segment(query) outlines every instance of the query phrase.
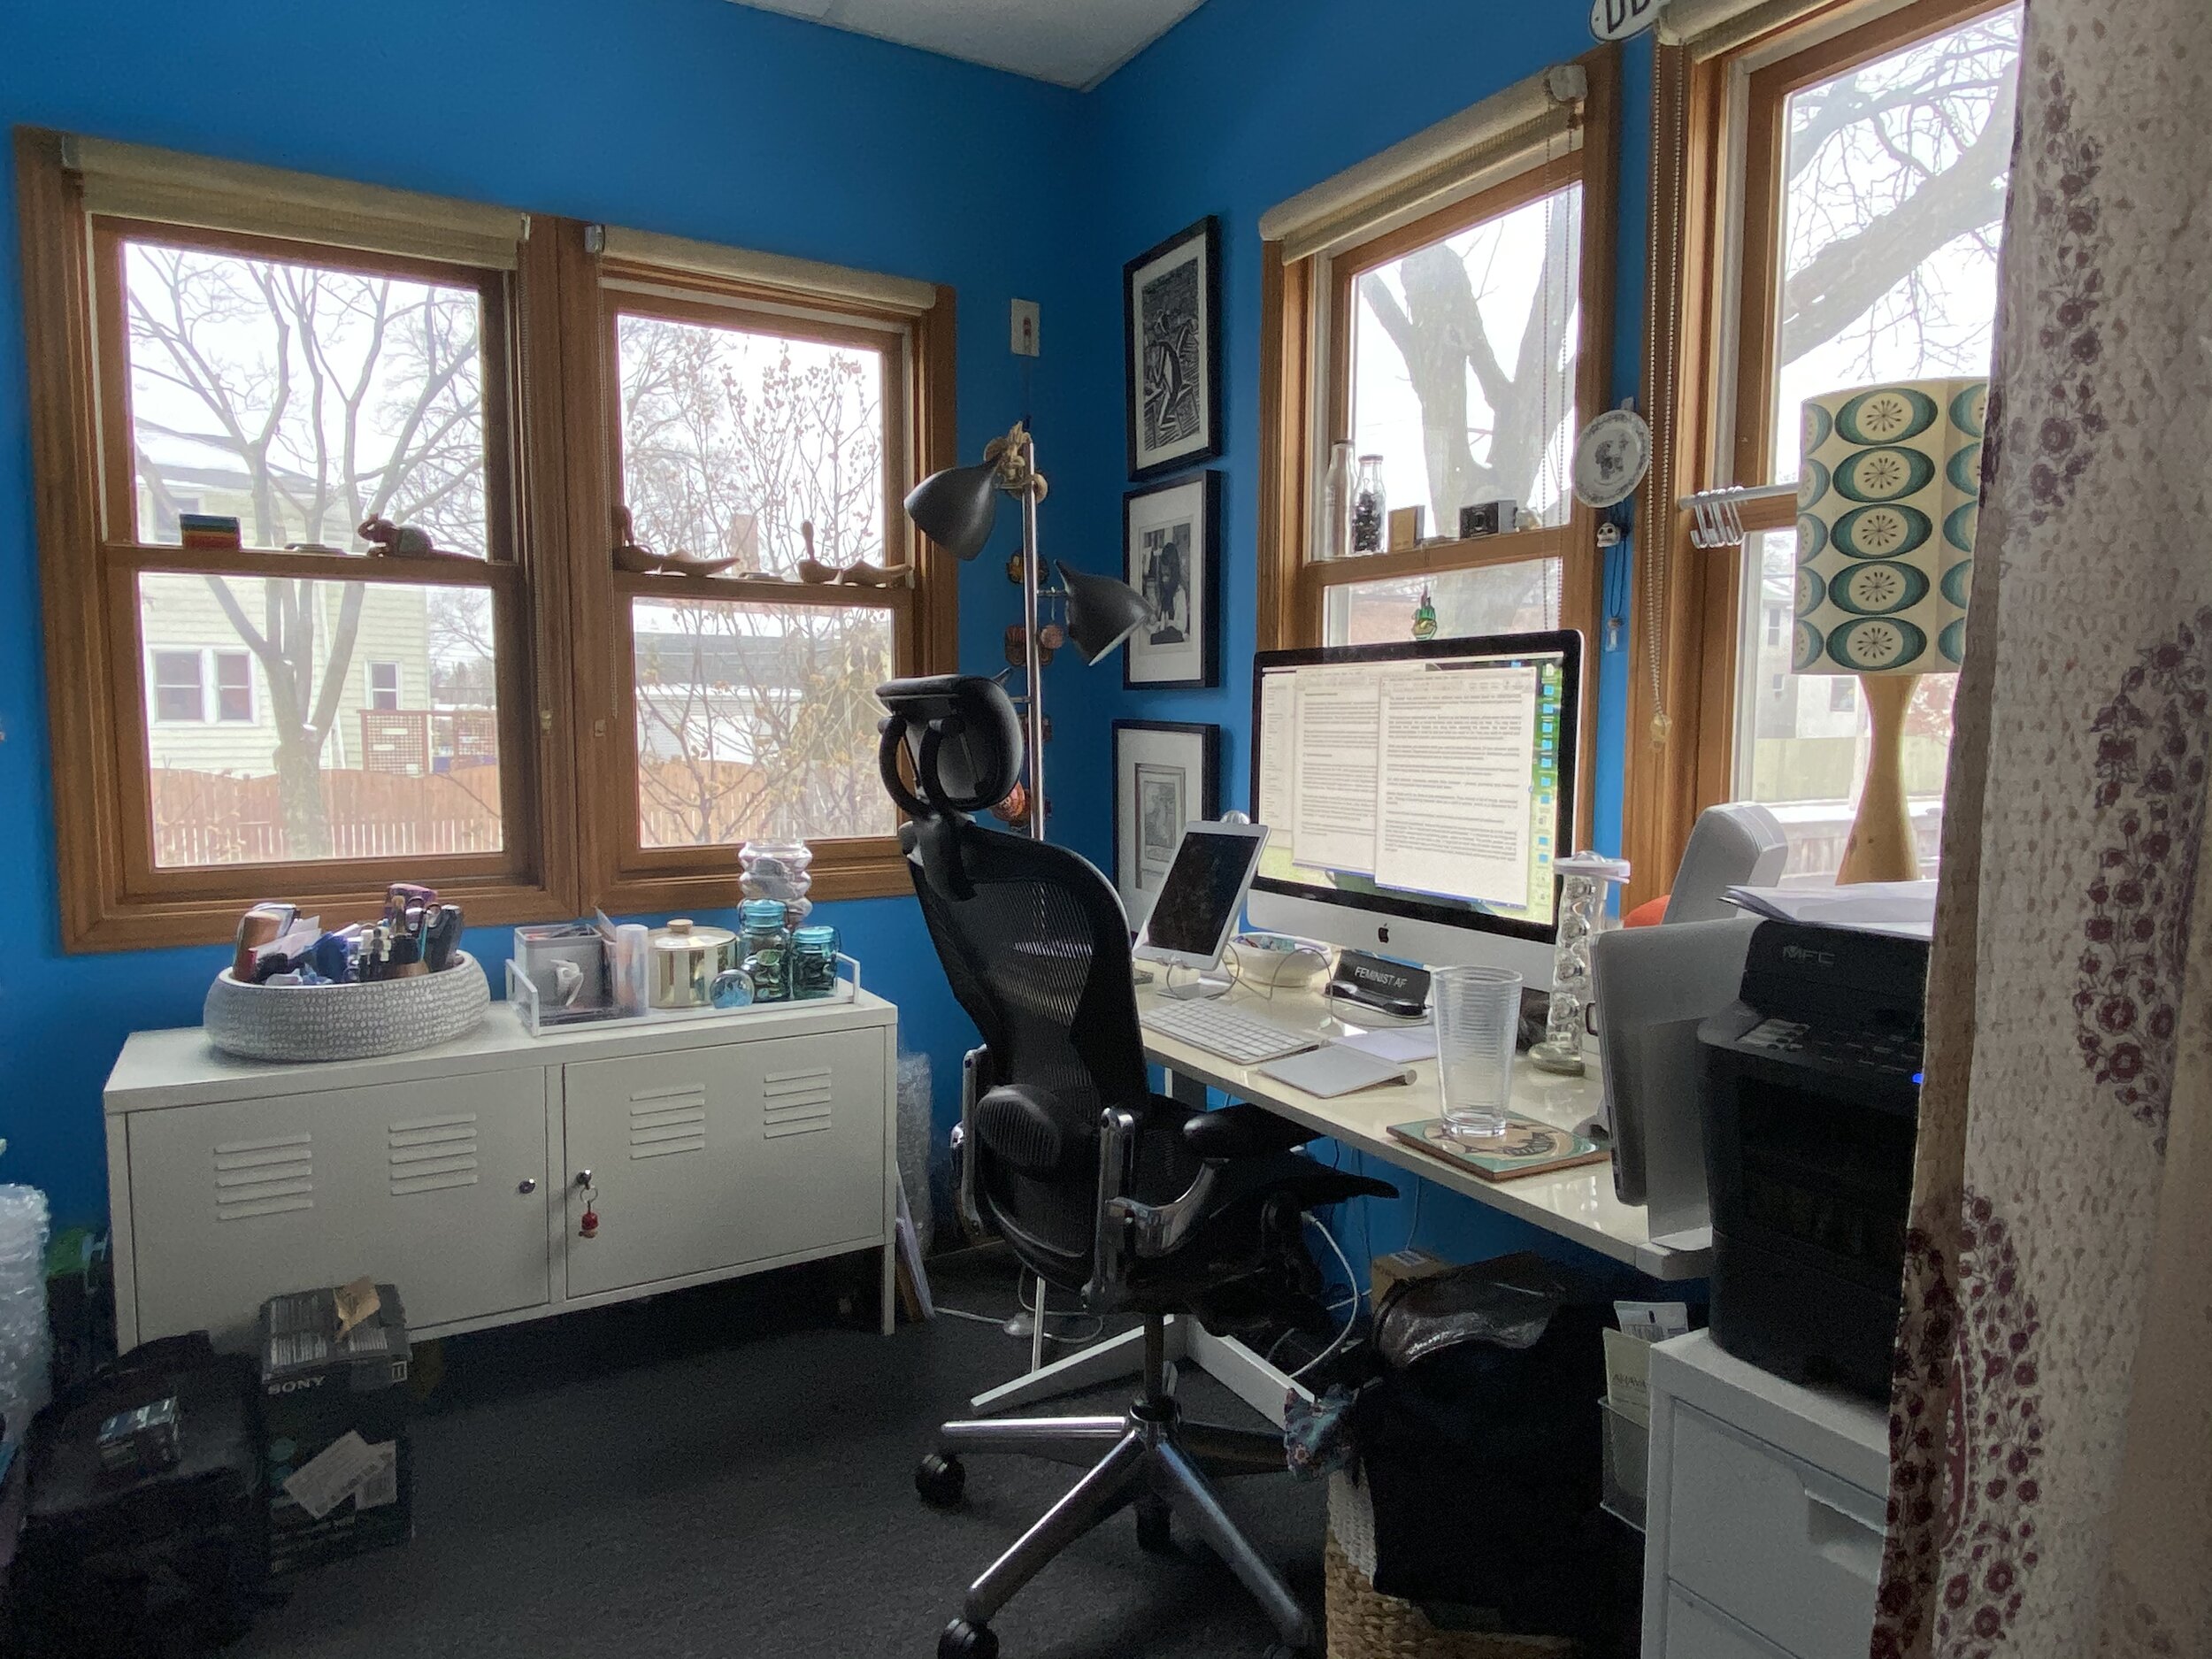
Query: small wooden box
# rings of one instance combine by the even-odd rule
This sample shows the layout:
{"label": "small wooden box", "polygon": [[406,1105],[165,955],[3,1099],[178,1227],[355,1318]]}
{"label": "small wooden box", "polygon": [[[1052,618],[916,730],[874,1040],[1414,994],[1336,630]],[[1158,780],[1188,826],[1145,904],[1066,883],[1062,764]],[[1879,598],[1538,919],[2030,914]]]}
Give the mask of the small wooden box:
{"label": "small wooden box", "polygon": [[1410,550],[1420,542],[1424,529],[1425,508],[1417,505],[1393,510],[1387,517],[1387,549],[1393,552]]}

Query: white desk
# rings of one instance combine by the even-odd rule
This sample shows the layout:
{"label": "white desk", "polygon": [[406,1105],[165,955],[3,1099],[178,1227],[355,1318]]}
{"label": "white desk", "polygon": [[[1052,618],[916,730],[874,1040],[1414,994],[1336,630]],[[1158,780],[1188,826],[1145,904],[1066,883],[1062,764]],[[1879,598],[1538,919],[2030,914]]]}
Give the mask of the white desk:
{"label": "white desk", "polygon": [[[1466,1173],[1389,1135],[1389,1125],[1438,1115],[1435,1062],[1420,1063],[1412,1085],[1364,1091],[1330,1101],[1312,1096],[1211,1053],[1146,1031],[1146,1056],[1168,1070],[1170,1093],[1200,1106],[1207,1086],[1263,1107],[1337,1141],[1668,1282],[1705,1277],[1710,1270],[1710,1248],[1671,1248],[1651,1240],[1644,1208],[1622,1203],[1614,1194],[1610,1163],[1586,1164],[1552,1176],[1532,1175],[1494,1184]],[[1306,1391],[1241,1343],[1212,1336],[1189,1319],[1170,1320],[1171,1356],[1197,1364],[1263,1413],[1280,1422],[1286,1393]],[[1134,1368],[1133,1333],[1107,1340],[978,1396],[971,1402],[979,1415],[1002,1411],[1110,1380]],[[1571,1130],[1594,1117],[1600,1100],[1594,1052],[1589,1074],[1573,1079],[1540,1071],[1523,1056],[1516,1059],[1512,1110]],[[1351,1028],[1333,1018],[1329,1003],[1314,990],[1266,992],[1240,987],[1229,995],[1233,1003],[1286,1025],[1334,1035]],[[1156,986],[1138,988],[1140,1014],[1158,996]]]}
{"label": "white desk", "polygon": [[[1705,1277],[1710,1270],[1710,1248],[1677,1249],[1652,1242],[1643,1206],[1623,1204],[1615,1194],[1610,1163],[1586,1164],[1550,1176],[1529,1175],[1502,1182],[1486,1182],[1390,1136],[1389,1125],[1439,1115],[1435,1061],[1419,1063],[1412,1086],[1371,1089],[1329,1101],[1312,1096],[1213,1054],[1147,1031],[1146,1056],[1170,1071],[1171,1082],[1186,1079],[1222,1090],[1236,1099],[1252,1102],[1349,1147],[1668,1282]],[[1586,1057],[1592,1071],[1581,1078],[1564,1078],[1539,1071],[1522,1055],[1515,1062],[1513,1112],[1570,1130],[1594,1117],[1600,1100],[1594,1051]],[[1294,1027],[1340,1035],[1348,1027],[1332,1018],[1327,1001],[1311,991],[1279,991],[1271,1001],[1263,991],[1240,988],[1231,993],[1231,1004]],[[1156,991],[1149,987],[1138,989],[1140,1012],[1151,1005]]]}

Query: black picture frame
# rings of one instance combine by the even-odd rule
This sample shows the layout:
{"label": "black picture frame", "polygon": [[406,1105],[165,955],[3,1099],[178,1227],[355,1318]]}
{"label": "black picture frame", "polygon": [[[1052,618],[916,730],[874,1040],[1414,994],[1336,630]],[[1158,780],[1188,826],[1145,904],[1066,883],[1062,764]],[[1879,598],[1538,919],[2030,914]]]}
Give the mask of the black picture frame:
{"label": "black picture frame", "polygon": [[[1114,803],[1113,880],[1133,926],[1141,926],[1185,824],[1219,817],[1221,728],[1217,724],[1118,719],[1113,722]],[[1171,798],[1181,816],[1171,823]],[[1177,787],[1171,772],[1179,774],[1179,791]],[[1193,771],[1197,773],[1195,791],[1191,788]]]}
{"label": "black picture frame", "polygon": [[[1220,684],[1222,472],[1209,470],[1129,491],[1124,496],[1124,580],[1156,606],[1162,619],[1133,634],[1123,650],[1123,678],[1125,689],[1210,689]],[[1187,548],[1173,536],[1178,528],[1190,532]]]}
{"label": "black picture frame", "polygon": [[[1220,234],[1218,217],[1208,215],[1126,263],[1124,273],[1125,423],[1129,478],[1140,481],[1161,478],[1219,457],[1224,451]],[[1163,437],[1158,430],[1164,416],[1173,435]]]}

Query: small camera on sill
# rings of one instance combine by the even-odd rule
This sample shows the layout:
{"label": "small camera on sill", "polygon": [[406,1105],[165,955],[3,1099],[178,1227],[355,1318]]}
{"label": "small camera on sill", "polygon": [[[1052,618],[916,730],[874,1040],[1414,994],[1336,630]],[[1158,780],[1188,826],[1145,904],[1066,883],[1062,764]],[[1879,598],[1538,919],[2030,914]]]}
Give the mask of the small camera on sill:
{"label": "small camera on sill", "polygon": [[1514,530],[1517,521],[1517,503],[1509,500],[1496,499],[1463,506],[1459,515],[1458,533],[1461,539],[1498,534]]}

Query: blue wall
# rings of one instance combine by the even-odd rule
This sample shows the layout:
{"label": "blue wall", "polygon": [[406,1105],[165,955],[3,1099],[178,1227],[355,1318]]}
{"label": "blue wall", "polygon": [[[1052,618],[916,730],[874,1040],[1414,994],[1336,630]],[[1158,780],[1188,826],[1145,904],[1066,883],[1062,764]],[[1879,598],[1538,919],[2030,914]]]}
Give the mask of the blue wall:
{"label": "blue wall", "polygon": [[[50,127],[803,256],[954,284],[960,295],[962,450],[970,454],[1011,420],[1023,390],[1004,334],[1010,296],[1041,300],[1048,322],[1069,312],[1072,206],[1048,191],[1028,224],[1002,211],[992,190],[1010,155],[1065,156],[1075,145],[1084,104],[1075,94],[714,0],[386,0],[377,6],[238,0],[188,6],[128,1],[10,6],[0,61],[0,124]],[[125,1035],[134,1028],[195,1024],[219,949],[65,956],[58,949],[50,775],[12,169],[0,182],[0,1133],[10,1143],[0,1177],[45,1186],[61,1220],[95,1221],[105,1209],[99,1090]],[[903,1041],[932,1053],[943,1110],[971,1033],[936,967],[910,898],[827,906],[875,987],[902,1006]],[[1001,548],[964,573],[965,660],[994,663],[1007,611]],[[1052,425],[1071,383],[1048,358],[1034,378],[1039,423]],[[507,931],[484,929],[467,941],[500,977]]]}
{"label": "blue wall", "polygon": [[[1207,212],[1223,218],[1227,336],[1224,687],[1214,692],[1130,695],[1117,661],[1088,671],[1064,652],[1048,674],[1054,836],[1105,864],[1110,855],[1110,722],[1118,716],[1216,721],[1225,726],[1224,804],[1244,803],[1256,590],[1259,213],[1270,205],[1544,65],[1586,50],[1582,0],[1498,7],[1451,0],[1211,0],[1094,93],[1081,96],[712,0],[389,0],[380,7],[230,0],[189,8],[126,1],[15,8],[0,66],[0,118],[718,241],[951,282],[961,295],[959,393],[964,455],[1027,411],[1054,490],[1043,520],[1048,556],[1118,572],[1124,472],[1119,272],[1125,259]],[[127,1031],[196,1022],[218,948],[77,956],[60,952],[12,178],[0,183],[0,1095],[1,1177],[46,1186],[63,1220],[96,1220],[105,1204],[98,1089]],[[949,995],[910,899],[826,906],[875,987],[902,1006],[903,1041],[933,1056],[941,1122],[972,1033]],[[1614,399],[1634,390],[1640,320],[1647,46],[1628,59]],[[1017,602],[1002,572],[1012,534],[1010,526],[963,576],[964,666],[993,670]],[[1468,1256],[1531,1240],[1529,1231],[1439,1192],[1421,1212],[1421,1241]],[[1617,655],[1601,663],[1597,808],[1599,843],[1617,847],[1623,672]],[[1344,1218],[1348,1250],[1395,1248],[1412,1219],[1410,1197]],[[1002,343],[1010,296],[1041,302],[1045,357],[1027,374]],[[507,933],[487,928],[468,940],[498,977]]]}

